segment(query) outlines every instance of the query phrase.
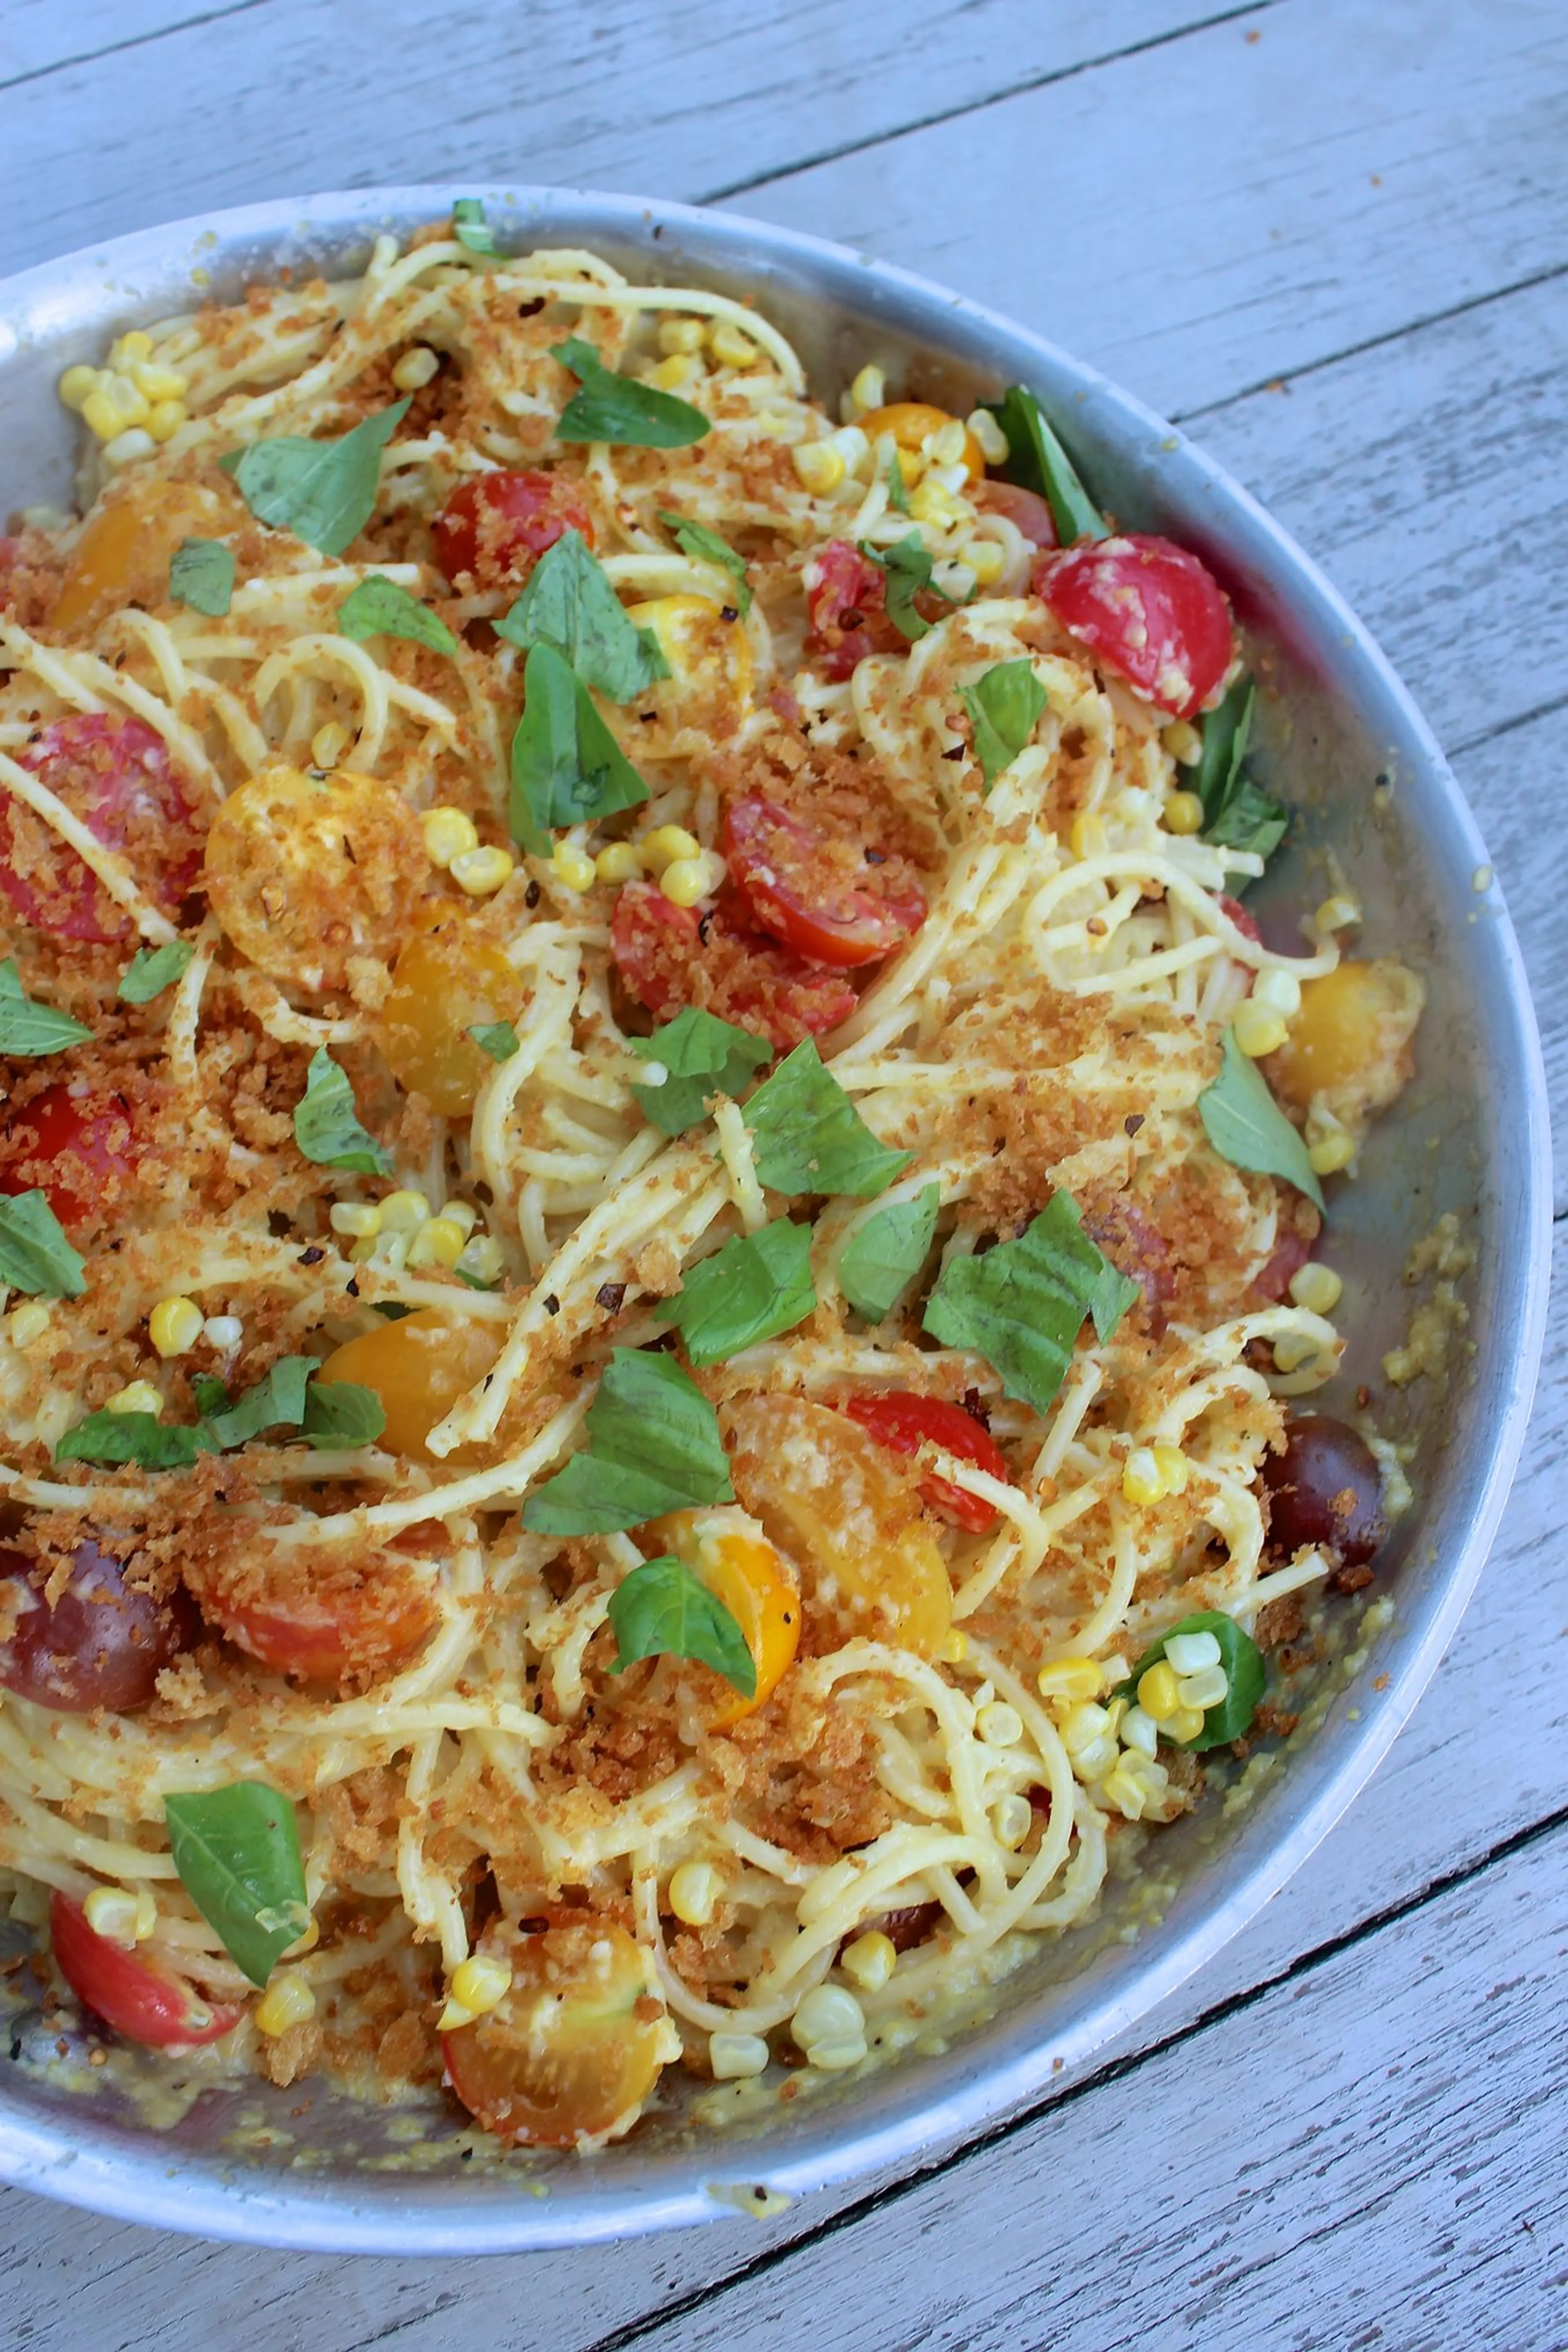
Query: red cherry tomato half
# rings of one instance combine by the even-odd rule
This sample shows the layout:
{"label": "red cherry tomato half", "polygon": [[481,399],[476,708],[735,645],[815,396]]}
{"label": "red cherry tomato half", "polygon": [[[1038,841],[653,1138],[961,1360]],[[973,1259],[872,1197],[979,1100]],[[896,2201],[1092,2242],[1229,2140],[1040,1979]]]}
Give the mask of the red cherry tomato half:
{"label": "red cherry tomato half", "polygon": [[[188,834],[192,810],[174,775],[163,739],[138,719],[82,713],[55,722],[16,754],[18,761],[49,788],[102,845],[121,853],[143,887],[165,910],[172,910],[192,885],[200,866],[199,849]],[[36,816],[9,794],[0,793],[0,888],[23,921],[55,936],[103,944],[131,938],[134,926],[81,859]]]}
{"label": "red cherry tomato half", "polygon": [[[900,1454],[913,1456],[927,1441],[994,1477],[1012,1484],[1006,1460],[982,1424],[961,1406],[941,1400],[906,1392],[850,1397],[840,1408],[879,1444]],[[995,1507],[945,1479],[933,1475],[921,1480],[921,1497],[948,1520],[977,1535],[989,1531],[997,1517]]]}
{"label": "red cherry tomato half", "polygon": [[99,1935],[89,1924],[83,1909],[58,1890],[50,1897],[50,1929],[56,1962],[78,2000],[120,2034],[153,2048],[190,2048],[217,2041],[233,2030],[244,2014],[244,2004],[207,2002],[188,1981],[146,1957]]}
{"label": "red cherry tomato half", "polygon": [[1176,1283],[1165,1240],[1152,1220],[1135,1204],[1114,1197],[1085,1212],[1083,1228],[1118,1271],[1141,1285],[1152,1336],[1159,1337],[1165,1328],[1165,1310],[1175,1295]]}
{"label": "red cherry tomato half", "polygon": [[612,955],[628,993],[662,1022],[693,1003],[766,1037],[779,1051],[837,1026],[856,1007],[856,992],[841,971],[812,964],[749,926],[739,894],[731,894],[704,919],[692,908],[679,908],[651,882],[635,880],[625,885],[617,897],[611,929]]}
{"label": "red cherry tomato half", "polygon": [[447,580],[455,584],[460,575],[468,575],[479,588],[493,588],[522,577],[537,559],[572,527],[591,545],[595,537],[591,519],[575,484],[563,477],[542,471],[505,470],[468,478],[453,490],[432,527],[438,561]]}
{"label": "red cherry tomato half", "polygon": [[829,845],[785,810],[759,796],[748,795],[731,803],[724,820],[723,846],[731,877],[756,923],[812,961],[847,968],[882,960],[921,927],[927,910],[917,890],[886,898],[860,886],[859,876],[876,872],[841,845]]}
{"label": "red cherry tomato half", "polygon": [[1089,543],[1039,560],[1032,583],[1064,628],[1157,707],[1188,719],[1215,699],[1234,657],[1229,607],[1218,585],[1197,557],[1161,537],[1131,534]]}
{"label": "red cherry tomato half", "polygon": [[1254,1278],[1253,1289],[1262,1298],[1271,1303],[1280,1303],[1287,1297],[1292,1278],[1311,1257],[1312,1244],[1297,1233],[1289,1230],[1280,1236],[1271,1255]]}
{"label": "red cherry tomato half", "polygon": [[13,1195],[41,1188],[59,1223],[71,1228],[100,1215],[138,1168],[142,1155],[131,1110],[124,1097],[112,1090],[76,1093],[68,1081],[53,1085],[11,1117],[0,1145],[0,1192]]}
{"label": "red cherry tomato half", "polygon": [[1043,497],[1020,486],[1000,480],[987,478],[970,486],[967,495],[977,509],[999,513],[1012,522],[1026,541],[1041,550],[1055,550],[1059,543],[1051,508]]}
{"label": "red cherry tomato half", "polygon": [[126,1585],[120,1562],[89,1539],[77,1547],[65,1590],[51,1606],[35,1578],[35,1565],[18,1551],[0,1550],[0,1600],[15,1626],[0,1645],[0,1686],[60,1713],[85,1713],[100,1707],[124,1714],[147,1706],[156,1695],[156,1676],[178,1655],[195,1632],[195,1616],[183,1592],[167,1604]]}
{"label": "red cherry tomato half", "polygon": [[813,558],[808,596],[810,632],[807,649],[831,680],[847,679],[861,659],[876,652],[903,652],[906,642],[886,613],[884,572],[847,541],[831,541]]}

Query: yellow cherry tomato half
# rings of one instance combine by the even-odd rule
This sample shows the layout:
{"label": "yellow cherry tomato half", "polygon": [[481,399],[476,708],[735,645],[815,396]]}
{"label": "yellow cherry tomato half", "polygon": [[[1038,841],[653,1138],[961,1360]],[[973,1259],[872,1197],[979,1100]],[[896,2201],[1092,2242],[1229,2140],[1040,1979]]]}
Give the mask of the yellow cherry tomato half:
{"label": "yellow cherry tomato half", "polygon": [[721,1681],[721,1697],[707,1719],[710,1730],[725,1730],[764,1705],[795,1659],[800,1636],[801,1601],[793,1572],[754,1520],[736,1508],[671,1513],[647,1530],[656,1550],[671,1552],[679,1557],[739,1624],[756,1668],[755,1693],[748,1699]]}
{"label": "yellow cherry tomato half", "polygon": [[483,1082],[498,1066],[468,1034],[473,1028],[517,1020],[525,993],[520,977],[499,945],[456,919],[439,929],[414,936],[402,949],[394,970],[392,987],[380,1011],[382,1052],[402,1087],[423,1095],[441,1117],[459,1117],[471,1111]]}
{"label": "yellow cherry tomato half", "polygon": [[169,601],[169,562],[185,537],[216,538],[247,519],[237,494],[183,482],[154,480],[136,483],[105,499],[87,520],[71,553],[50,616],[52,626],[68,629],[90,614],[101,601],[130,602],[153,607]]}
{"label": "yellow cherry tomato half", "polygon": [[[892,403],[861,415],[855,421],[874,445],[879,436],[890,433],[899,449],[919,452],[926,442],[946,425],[959,421],[934,404],[918,402]],[[984,476],[984,457],[974,436],[965,425],[963,460],[970,481],[977,481]]]}
{"label": "yellow cherry tomato half", "polygon": [[1421,982],[1395,959],[1342,961],[1331,971],[1302,985],[1300,1007],[1285,1042],[1268,1060],[1268,1073],[1278,1093],[1288,1102],[1304,1110],[1316,1094],[1327,1097],[1336,1115],[1353,1126],[1394,1100],[1411,1073],[1410,1045],[1426,997]]}
{"label": "yellow cherry tomato half", "polygon": [[[678,732],[694,725],[720,736],[730,735],[752,706],[752,672],[750,643],[735,606],[721,606],[707,597],[681,593],[643,602],[627,608],[634,625],[652,632],[671,671],[671,678],[653,684],[620,714],[622,737],[648,757],[668,756]],[[650,725],[639,715],[650,709],[658,715]]]}
{"label": "yellow cherry tomato half", "polygon": [[[376,1392],[387,1418],[378,1444],[387,1450],[419,1461],[432,1460],[425,1444],[429,1432],[493,1365],[502,1342],[495,1325],[426,1307],[361,1335],[336,1349],[321,1367],[321,1381],[353,1382]],[[445,1460],[465,1460],[464,1449]]]}

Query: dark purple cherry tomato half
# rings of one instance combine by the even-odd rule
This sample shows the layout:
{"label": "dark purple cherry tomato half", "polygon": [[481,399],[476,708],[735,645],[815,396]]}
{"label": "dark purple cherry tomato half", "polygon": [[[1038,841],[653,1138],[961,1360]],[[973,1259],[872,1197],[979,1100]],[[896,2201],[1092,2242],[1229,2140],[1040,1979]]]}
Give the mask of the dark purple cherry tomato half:
{"label": "dark purple cherry tomato half", "polygon": [[1363,1438],[1344,1423],[1325,1414],[1301,1414],[1289,1420],[1285,1452],[1265,1454],[1262,1475],[1270,1497],[1270,1540],[1275,1549],[1289,1551],[1312,1544],[1332,1549],[1346,1565],[1366,1562],[1383,1542],[1388,1529],[1383,1514],[1381,1476],[1375,1458]]}
{"label": "dark purple cherry tomato half", "polygon": [[155,1695],[157,1675],[180,1654],[195,1622],[187,1602],[159,1603],[149,1594],[127,1588],[120,1563],[89,1539],[77,1548],[66,1589],[52,1608],[34,1579],[37,1565],[17,1550],[0,1550],[0,1601],[15,1626],[0,1645],[0,1685],[25,1698],[58,1711],[81,1714],[100,1707],[125,1714],[149,1706]]}

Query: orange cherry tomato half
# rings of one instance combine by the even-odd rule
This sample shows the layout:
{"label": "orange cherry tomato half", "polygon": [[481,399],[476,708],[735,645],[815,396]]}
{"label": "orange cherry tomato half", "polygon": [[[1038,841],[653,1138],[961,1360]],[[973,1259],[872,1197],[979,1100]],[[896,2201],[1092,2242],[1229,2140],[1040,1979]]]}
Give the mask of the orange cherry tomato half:
{"label": "orange cherry tomato half", "polygon": [[233,2030],[245,2013],[244,2004],[207,2002],[190,1982],[145,1956],[100,1935],[90,1927],[81,1907],[58,1889],[50,1897],[50,1931],[56,1962],[77,1999],[118,2033],[149,2047],[173,2049],[192,2048],[217,2041]]}
{"label": "orange cherry tomato half", "polygon": [[76,1228],[103,1215],[133,1178],[142,1154],[129,1103],[113,1089],[77,1090],[75,1082],[61,1080],[11,1114],[0,1144],[0,1192],[12,1195],[40,1189],[62,1226]]}
{"label": "orange cherry tomato half", "polygon": [[410,1535],[402,1546],[270,1549],[258,1577],[252,1558],[237,1576],[220,1561],[189,1560],[184,1568],[184,1581],[206,1622],[255,1660],[277,1672],[311,1682],[339,1684],[346,1677],[378,1679],[408,1663],[428,1638],[439,1619],[438,1597],[431,1568],[413,1556],[417,1538]]}
{"label": "orange cherry tomato half", "polygon": [[[321,1366],[321,1380],[355,1383],[374,1390],[386,1415],[386,1426],[378,1443],[386,1450],[426,1463],[433,1459],[426,1448],[426,1434],[490,1369],[500,1350],[501,1339],[494,1325],[431,1307],[384,1324],[336,1348]],[[462,1450],[445,1460],[463,1459]]]}
{"label": "orange cherry tomato half", "polygon": [[842,845],[829,844],[789,812],[758,795],[746,795],[731,803],[724,819],[723,845],[731,877],[758,924],[806,959],[836,967],[855,967],[883,959],[921,928],[926,914],[925,901],[916,890],[888,898],[864,887],[859,877],[877,872]]}
{"label": "orange cherry tomato half", "polygon": [[[170,913],[194,884],[200,863],[200,848],[190,830],[191,807],[177,780],[164,739],[139,720],[88,712],[56,720],[16,752],[17,762],[47,786],[104,846],[121,854],[149,896]],[[135,929],[129,914],[112,899],[85,862],[30,810],[9,793],[0,793],[0,890],[21,920],[52,936],[104,944],[129,940]]]}
{"label": "orange cherry tomato half", "polygon": [[721,1696],[707,1718],[710,1730],[726,1730],[763,1706],[794,1661],[799,1643],[802,1611],[795,1580],[778,1550],[742,1511],[723,1507],[672,1513],[646,1530],[656,1552],[671,1552],[679,1557],[739,1624],[756,1668],[755,1692],[748,1699],[716,1676]]}
{"label": "orange cherry tomato half", "polygon": [[497,1922],[480,1940],[479,1952],[510,1966],[511,1987],[496,2008],[442,2035],[447,2071],[458,2099],[486,2129],[509,2145],[564,2147],[628,2129],[657,2080],[663,2063],[662,2006],[655,1996],[648,1958],[623,1927],[603,1918],[577,1912],[545,1928],[527,1931]]}
{"label": "orange cherry tomato half", "polygon": [[575,529],[591,547],[595,534],[578,485],[567,477],[537,470],[500,470],[466,478],[452,491],[433,526],[437,559],[447,580],[455,585],[465,576],[483,590],[521,578],[533,562],[569,529]]}
{"label": "orange cherry tomato half", "polygon": [[110,599],[117,606],[134,602],[152,608],[169,601],[169,563],[180,543],[189,536],[215,540],[248,519],[237,490],[154,478],[132,483],[103,500],[89,517],[73,548],[50,614],[51,626],[67,630],[91,614],[100,603]]}
{"label": "orange cherry tomato half", "polygon": [[[999,1480],[1012,1482],[1009,1465],[987,1431],[963,1407],[942,1400],[909,1393],[863,1394],[847,1399],[840,1409],[887,1448],[911,1457],[926,1441]],[[921,1481],[921,1497],[942,1516],[972,1533],[985,1533],[998,1517],[995,1507],[939,1475],[929,1475]]]}
{"label": "orange cherry tomato half", "polygon": [[1216,700],[1234,656],[1230,606],[1200,559],[1161,537],[1129,533],[1045,556],[1036,564],[1032,583],[1062,626],[1142,696],[1173,716],[1189,719]]}
{"label": "orange cherry tomato half", "polygon": [[656,884],[634,879],[619,891],[612,920],[611,949],[617,971],[629,994],[659,1019],[669,1019],[686,1004],[696,1004],[769,1039],[780,1051],[835,1027],[856,1008],[857,993],[841,971],[811,962],[751,926],[740,893],[728,893],[707,917],[675,905]]}
{"label": "orange cherry tomato half", "polygon": [[387,1063],[403,1088],[423,1095],[441,1117],[460,1117],[471,1111],[481,1087],[497,1066],[474,1041],[470,1030],[518,1018],[524,995],[522,982],[500,946],[462,925],[459,919],[437,930],[414,936],[402,949],[394,970],[392,985],[380,1012],[380,1040]]}
{"label": "orange cherry tomato half", "polygon": [[[948,412],[924,402],[897,402],[861,415],[856,421],[873,445],[879,435],[890,433],[899,449],[918,452],[936,433],[957,420]],[[973,434],[964,427],[963,461],[970,481],[977,482],[984,476],[984,457]]]}

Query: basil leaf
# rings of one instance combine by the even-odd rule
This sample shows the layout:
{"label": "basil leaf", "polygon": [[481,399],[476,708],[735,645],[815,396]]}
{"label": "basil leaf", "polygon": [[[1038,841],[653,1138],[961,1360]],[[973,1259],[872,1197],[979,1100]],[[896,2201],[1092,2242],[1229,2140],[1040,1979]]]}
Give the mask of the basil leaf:
{"label": "basil leaf", "polygon": [[[1253,852],[1267,860],[1285,836],[1289,822],[1289,812],[1249,781],[1243,779],[1217,818],[1205,830],[1203,837],[1211,844]],[[1235,886],[1238,890],[1246,887],[1240,879]]]}
{"label": "basil leaf", "polygon": [[576,674],[552,646],[540,642],[529,652],[524,673],[524,708],[511,743],[509,818],[512,836],[532,856],[550,856],[550,831],[593,820],[647,801],[647,787],[625,756]]}
{"label": "basil leaf", "polygon": [[1013,386],[1001,402],[984,404],[998,421],[1010,446],[1003,478],[1044,496],[1049,504],[1060,545],[1066,549],[1080,539],[1102,540],[1109,535],[1109,524],[1089,498],[1063,446],[1046,419],[1034,394],[1022,386]]}
{"label": "basil leaf", "polygon": [[303,1156],[313,1163],[350,1172],[387,1175],[393,1171],[390,1153],[359,1124],[350,1080],[324,1048],[317,1048],[308,1066],[306,1093],[296,1107],[292,1119],[297,1144]]}
{"label": "basil leaf", "polygon": [[1188,783],[1203,803],[1205,827],[1218,816],[1239,782],[1240,769],[1249,738],[1255,703],[1255,686],[1249,678],[1238,677],[1217,706],[1204,715],[1202,725],[1202,752],[1198,762]]}
{"label": "basil leaf", "polygon": [[480,200],[473,198],[459,198],[451,207],[454,237],[470,251],[482,256],[493,256],[500,252],[494,234],[486,220],[484,205]]}
{"label": "basil leaf", "polygon": [[53,1452],[56,1463],[78,1459],[110,1466],[128,1464],[156,1470],[191,1467],[201,1452],[216,1450],[203,1444],[202,1428],[161,1423],[153,1414],[145,1412],[117,1413],[102,1410],[87,1416],[60,1437]]}
{"label": "basil leaf", "polygon": [[907,516],[910,512],[910,503],[899,454],[896,449],[889,461],[886,478],[886,484],[889,507],[895,511]]}
{"label": "basil leaf", "polygon": [[681,1331],[690,1361],[701,1368],[721,1361],[743,1349],[795,1328],[815,1310],[817,1302],[810,1271],[811,1227],[779,1218],[754,1234],[736,1237],[685,1273],[680,1292],[659,1306],[658,1313]]}
{"label": "basil leaf", "polygon": [[234,478],[253,516],[272,527],[288,530],[326,555],[341,555],[373,516],[379,486],[381,454],[411,404],[406,396],[333,441],[287,436],[258,441],[218,457],[218,464]]}
{"label": "basil leaf", "polygon": [[206,1416],[226,1411],[233,1402],[226,1383],[216,1376],[197,1372],[191,1377],[191,1386],[199,1414]]}
{"label": "basil leaf", "polygon": [[660,1555],[630,1570],[609,1598],[608,1618],[617,1642],[617,1656],[610,1671],[617,1674],[637,1661],[661,1654],[692,1659],[711,1667],[747,1699],[756,1693],[756,1665],[738,1622],[682,1560],[672,1555]]}
{"label": "basil leaf", "polygon": [[0,961],[0,1055],[16,1058],[40,1058],[91,1039],[92,1030],[55,1008],[27,999],[13,956]]}
{"label": "basil leaf", "polygon": [[153,1000],[182,977],[195,952],[193,942],[177,939],[155,948],[139,949],[121,977],[116,992],[120,1001],[139,1006]]}
{"label": "basil leaf", "polygon": [[0,1196],[0,1283],[30,1296],[79,1297],[85,1291],[84,1262],[67,1239],[42,1190],[35,1189],[18,1195]]}
{"label": "basil leaf", "polygon": [[756,1172],[763,1186],[787,1194],[814,1192],[870,1197],[879,1192],[910,1164],[913,1153],[883,1146],[862,1119],[847,1095],[822,1063],[815,1039],[807,1037],[786,1057],[745,1105],[743,1117],[753,1138]]}
{"label": "basil leaf", "polygon": [[519,1051],[520,1042],[514,1025],[509,1021],[501,1020],[492,1024],[474,1025],[466,1032],[487,1055],[500,1065],[508,1061]]}
{"label": "basil leaf", "polygon": [[169,589],[172,599],[209,617],[223,617],[230,611],[237,565],[232,550],[225,542],[188,536],[177,548],[170,562]]}
{"label": "basil leaf", "polygon": [[278,1360],[260,1381],[241,1395],[234,1404],[206,1417],[202,1431],[212,1442],[202,1450],[228,1450],[248,1443],[268,1429],[281,1425],[297,1430],[305,1419],[308,1385],[318,1368],[318,1359],[301,1354]]}
{"label": "basil leaf", "polygon": [[632,1091],[650,1123],[670,1136],[679,1134],[705,1116],[706,1098],[720,1094],[737,1098],[754,1070],[773,1058],[770,1042],[701,1010],[689,1007],[646,1037],[627,1040],[637,1057],[662,1065],[668,1074],[663,1085],[633,1085]]}
{"label": "basil leaf", "polygon": [[279,1956],[307,1930],[310,1917],[294,1810],[289,1801],[262,1782],[246,1780],[209,1792],[167,1795],[163,1802],[172,1855],[182,1882],[196,1907],[252,1984],[264,1988]]}
{"label": "basil leaf", "polygon": [[531,1531],[569,1535],[611,1531],[634,1527],[674,1508],[734,1500],[714,1409],[682,1368],[668,1355],[616,1349],[586,1418],[589,1445],[526,1501],[522,1523]]}
{"label": "basil leaf", "polygon": [[1019,1239],[999,1244],[984,1255],[955,1258],[943,1269],[926,1306],[923,1327],[943,1345],[974,1350],[999,1372],[1007,1393],[1045,1412],[1061,1387],[1081,1325],[1091,1314],[1100,1339],[1108,1340],[1142,1286],[1118,1273],[1082,1228],[1079,1210],[1069,1194],[1059,1190]]}
{"label": "basil leaf", "polygon": [[496,626],[497,633],[526,652],[538,643],[552,646],[587,687],[596,688],[617,703],[627,702],[672,672],[652,631],[636,627],[603,569],[576,529],[569,528],[540,558],[522,593]]}
{"label": "basil leaf", "polygon": [[1228,1028],[1224,1035],[1222,1071],[1198,1097],[1198,1108],[1208,1140],[1220,1157],[1242,1170],[1281,1177],[1307,1195],[1321,1212],[1324,1206],[1323,1194],[1301,1135],[1277,1103],[1260,1069],[1238,1047]]}
{"label": "basil leaf", "polygon": [[1137,1684],[1143,1673],[1164,1658],[1168,1641],[1176,1636],[1209,1631],[1217,1639],[1229,1685],[1226,1697],[1205,1712],[1204,1729],[1195,1738],[1180,1744],[1190,1752],[1200,1752],[1226,1744],[1243,1736],[1251,1722],[1266,1684],[1266,1668],[1262,1654],[1254,1641],[1231,1617],[1214,1611],[1192,1613],[1174,1625],[1138,1660],[1128,1681],[1119,1686],[1119,1694],[1135,1698]]}
{"label": "basil leaf", "polygon": [[382,634],[415,642],[447,656],[458,652],[458,640],[448,625],[409,591],[380,573],[372,573],[357,584],[338,608],[338,633],[357,643]]}
{"label": "basil leaf", "polygon": [[692,560],[706,562],[730,572],[737,582],[732,596],[739,614],[743,619],[750,611],[754,597],[746,579],[747,559],[712,529],[660,509],[657,519],[672,532],[681,551]]}
{"label": "basil leaf", "polygon": [[922,1265],[931,1246],[941,1201],[940,1185],[933,1181],[911,1200],[891,1202],[876,1212],[856,1233],[838,1259],[838,1281],[850,1305],[868,1321],[880,1322]]}
{"label": "basil leaf", "polygon": [[961,696],[973,723],[974,752],[981,763],[986,792],[1028,743],[1048,698],[1028,658],[1021,658],[992,667],[973,685],[961,688]]}
{"label": "basil leaf", "polygon": [[709,434],[711,421],[699,409],[675,396],[625,377],[606,367],[592,343],[574,336],[552,349],[552,355],[579,378],[583,388],[569,400],[555,427],[557,440],[664,448],[689,446]]}
{"label": "basil leaf", "polygon": [[302,1429],[307,1441],[313,1446],[360,1446],[373,1443],[385,1431],[386,1412],[376,1391],[358,1383],[311,1379],[306,1394]]}
{"label": "basil leaf", "polygon": [[911,532],[884,550],[866,541],[858,541],[860,552],[886,573],[885,603],[889,617],[907,641],[915,642],[927,634],[932,625],[918,613],[913,600],[919,591],[931,588],[931,576],[934,560],[917,532]]}

